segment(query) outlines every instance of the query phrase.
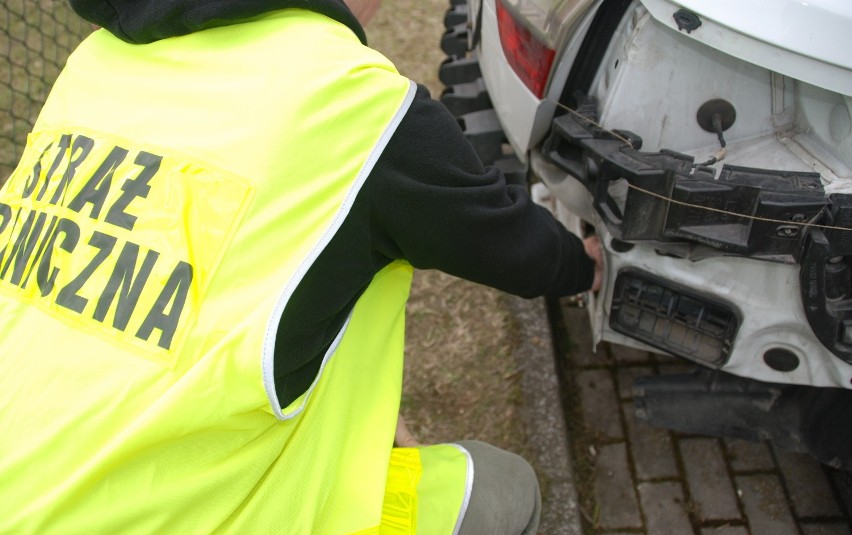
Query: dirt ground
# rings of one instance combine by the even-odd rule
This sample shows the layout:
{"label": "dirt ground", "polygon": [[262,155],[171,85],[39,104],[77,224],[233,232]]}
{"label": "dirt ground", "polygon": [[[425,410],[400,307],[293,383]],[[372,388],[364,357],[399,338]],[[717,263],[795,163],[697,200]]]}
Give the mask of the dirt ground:
{"label": "dirt ground", "polygon": [[[405,379],[402,412],[413,434],[420,440],[427,443],[466,439],[480,439],[523,455],[528,449],[528,440],[518,415],[519,395],[518,373],[509,353],[513,328],[500,292],[434,271],[417,271],[408,308]],[[444,31],[443,18],[449,6],[448,0],[395,0],[385,2],[376,17],[367,28],[368,42],[393,61],[402,74],[428,87],[435,98],[439,97],[442,87],[437,76],[439,66],[445,55],[440,48],[440,38]]]}

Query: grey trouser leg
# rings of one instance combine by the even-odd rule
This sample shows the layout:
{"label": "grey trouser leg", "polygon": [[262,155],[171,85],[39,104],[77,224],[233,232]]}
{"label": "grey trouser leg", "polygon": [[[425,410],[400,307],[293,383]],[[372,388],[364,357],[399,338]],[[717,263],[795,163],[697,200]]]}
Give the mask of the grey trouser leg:
{"label": "grey trouser leg", "polygon": [[534,535],[537,531],[541,509],[540,491],[537,478],[531,466],[520,456],[479,441],[462,441],[457,443],[470,453],[473,463],[474,471],[473,484],[469,504],[458,535]]}

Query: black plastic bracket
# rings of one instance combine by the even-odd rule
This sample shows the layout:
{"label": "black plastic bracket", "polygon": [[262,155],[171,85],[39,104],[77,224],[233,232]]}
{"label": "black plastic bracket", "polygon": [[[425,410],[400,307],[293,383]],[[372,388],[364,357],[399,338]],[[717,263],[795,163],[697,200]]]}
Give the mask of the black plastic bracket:
{"label": "black plastic bracket", "polygon": [[689,288],[682,287],[667,280],[633,268],[620,270],[615,281],[610,316],[610,325],[615,330],[673,354],[710,367],[720,367],[726,363],[732,349],[741,320],[737,308],[716,298],[702,295]]}
{"label": "black plastic bracket", "polygon": [[805,313],[815,334],[824,346],[846,362],[852,363],[852,232],[844,229],[852,227],[852,195],[832,195],[830,208],[824,222],[826,226],[835,228],[812,228],[808,231],[801,257],[800,286]]}
{"label": "black plastic bracket", "polygon": [[852,469],[852,450],[848,447],[852,436],[852,391],[838,388],[826,388],[768,383],[745,379],[716,370],[697,367],[693,373],[639,377],[634,382],[634,403],[638,418],[650,424],[688,433],[743,439],[754,442],[769,440],[781,449],[806,453],[825,464],[846,470]]}
{"label": "black plastic bracket", "polygon": [[587,99],[578,114],[566,114],[555,119],[551,133],[543,148],[545,157],[582,182],[594,196],[595,206],[615,238],[627,241],[650,240],[661,242],[702,244],[723,253],[785,263],[795,263],[800,255],[805,224],[820,219],[828,204],[818,173],[793,172],[730,166],[724,165],[717,180],[715,169],[696,164],[692,157],[672,151],[640,152],[642,138],[630,132],[604,130],[594,124],[594,99]]}

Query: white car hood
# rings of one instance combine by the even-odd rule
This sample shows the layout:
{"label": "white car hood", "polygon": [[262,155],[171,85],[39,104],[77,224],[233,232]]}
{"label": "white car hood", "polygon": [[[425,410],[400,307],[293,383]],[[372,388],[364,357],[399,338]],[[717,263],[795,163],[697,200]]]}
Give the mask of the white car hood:
{"label": "white car hood", "polygon": [[652,15],[665,25],[678,29],[673,16],[676,11],[683,8],[699,16],[702,23],[700,27],[690,32],[689,36],[717,49],[755,64],[830,90],[852,95],[852,1],[843,0],[641,0]]}

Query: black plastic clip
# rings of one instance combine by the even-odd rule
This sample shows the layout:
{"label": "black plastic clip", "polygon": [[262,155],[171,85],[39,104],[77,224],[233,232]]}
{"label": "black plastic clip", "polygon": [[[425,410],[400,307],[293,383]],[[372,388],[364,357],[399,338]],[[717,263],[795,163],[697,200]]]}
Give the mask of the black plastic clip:
{"label": "black plastic clip", "polygon": [[678,27],[679,31],[685,30],[689,33],[701,26],[702,23],[699,17],[695,14],[684,9],[681,9],[672,15]]}

